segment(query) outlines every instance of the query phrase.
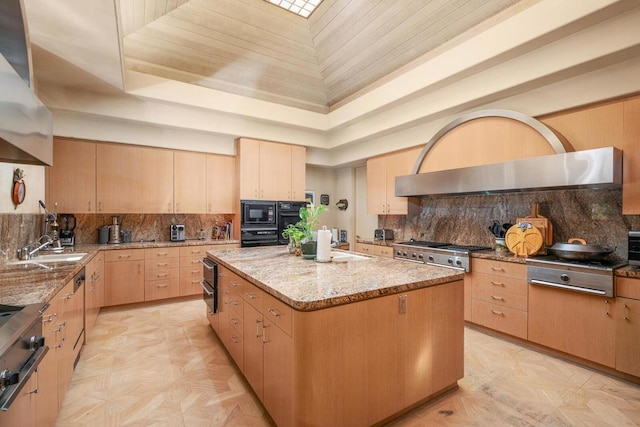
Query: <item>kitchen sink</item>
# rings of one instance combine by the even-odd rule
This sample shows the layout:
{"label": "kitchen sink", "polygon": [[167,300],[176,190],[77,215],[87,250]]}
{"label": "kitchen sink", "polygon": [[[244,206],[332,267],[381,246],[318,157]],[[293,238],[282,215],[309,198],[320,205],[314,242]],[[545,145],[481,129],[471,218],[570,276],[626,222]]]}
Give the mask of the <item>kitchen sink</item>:
{"label": "kitchen sink", "polygon": [[331,257],[333,262],[342,262],[362,260],[367,260],[371,259],[370,257],[349,252],[343,252],[331,251]]}
{"label": "kitchen sink", "polygon": [[21,260],[8,263],[10,265],[33,264],[45,264],[49,263],[70,262],[76,262],[81,260],[88,253],[82,252],[72,252],[74,253],[51,254],[41,254],[31,259],[27,260]]}

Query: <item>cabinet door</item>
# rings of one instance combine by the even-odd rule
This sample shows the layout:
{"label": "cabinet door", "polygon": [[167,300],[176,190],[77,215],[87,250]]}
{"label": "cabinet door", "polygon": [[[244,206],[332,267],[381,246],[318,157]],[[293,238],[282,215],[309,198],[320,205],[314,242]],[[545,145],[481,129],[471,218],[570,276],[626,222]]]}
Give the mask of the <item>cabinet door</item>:
{"label": "cabinet door", "polygon": [[265,319],[263,332],[264,350],[264,376],[263,391],[264,395],[263,402],[265,407],[277,425],[293,425],[293,409],[292,372],[293,350],[291,338],[272,322]]}
{"label": "cabinet door", "polygon": [[395,197],[395,177],[410,174],[419,153],[421,149],[414,149],[392,154],[387,157],[386,170],[386,201],[387,205],[386,214],[407,214],[407,197]]}
{"label": "cabinet door", "polygon": [[260,169],[260,141],[242,138],[237,141],[238,166],[239,172],[239,180],[240,190],[239,188],[240,199],[260,199],[259,191]]}
{"label": "cabinet door", "polygon": [[48,183],[49,193],[47,199],[47,205],[52,208],[57,201],[58,204],[58,212],[79,213],[95,213],[96,207],[96,144],[91,142],[77,141],[60,138],[55,138],[53,146],[53,166],[49,168],[48,177]]}
{"label": "cabinet door", "polygon": [[530,285],[529,290],[528,333],[528,340],[613,368],[615,364],[615,322],[612,314],[613,306],[613,299],[562,290]]}
{"label": "cabinet door", "polygon": [[207,155],[203,153],[176,151],[174,154],[174,213],[206,213],[206,199],[204,196],[206,190],[207,164]]}
{"label": "cabinet door", "polygon": [[264,385],[263,350],[263,317],[261,313],[245,300],[244,305],[244,319],[243,323],[244,329],[244,375],[258,397],[262,401],[264,400],[263,383]]}
{"label": "cabinet door", "polygon": [[386,161],[385,157],[378,157],[367,160],[367,214],[386,214]]}
{"label": "cabinet door", "polygon": [[291,200],[291,146],[284,144],[260,142],[260,199],[265,200]]}
{"label": "cabinet door", "polygon": [[28,381],[23,387],[18,396],[13,402],[7,411],[0,411],[0,426],[36,427],[36,398],[37,394],[33,392],[37,387],[38,376],[37,372],[32,375]]}
{"label": "cabinet door", "polygon": [[616,370],[640,377],[640,300],[631,299],[616,297],[615,315],[616,323]]}
{"label": "cabinet door", "polygon": [[144,301],[145,300],[144,269],[144,260],[130,260],[132,261],[110,262],[105,262],[105,288],[104,292],[105,306],[125,304]]}
{"label": "cabinet door", "polygon": [[98,254],[89,262],[85,268],[86,277],[85,302],[85,337],[89,337],[94,325],[100,309],[104,304],[104,258],[102,252],[98,252]]}
{"label": "cabinet door", "polygon": [[139,177],[138,190],[138,194],[135,200],[134,209],[134,213],[173,213],[173,154],[171,150],[142,147],[139,147],[139,164],[134,172]]}
{"label": "cabinet door", "polygon": [[236,162],[234,157],[217,155],[207,155],[206,172],[206,213],[235,213],[236,209]]}
{"label": "cabinet door", "polygon": [[295,201],[302,201],[305,199],[306,177],[306,148],[301,146],[295,146],[291,146],[291,196],[290,200]]}

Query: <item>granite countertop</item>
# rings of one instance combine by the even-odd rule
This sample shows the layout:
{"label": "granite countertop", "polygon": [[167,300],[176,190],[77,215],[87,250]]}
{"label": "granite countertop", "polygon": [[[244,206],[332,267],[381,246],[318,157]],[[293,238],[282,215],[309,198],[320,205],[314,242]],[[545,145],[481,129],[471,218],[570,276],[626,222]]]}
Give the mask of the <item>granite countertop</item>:
{"label": "granite countertop", "polygon": [[160,247],[234,244],[240,241],[228,240],[191,240],[183,242],[160,241],[154,242],[136,242],[121,244],[100,245],[96,244],[81,244],[71,248],[66,248],[65,252],[75,252],[88,253],[80,261],[72,262],[47,263],[45,267],[34,264],[0,264],[0,304],[15,305],[23,305],[48,302],[56,293],[100,251],[107,250],[140,249]]}
{"label": "granite countertop", "polygon": [[303,311],[310,311],[407,291],[463,279],[464,272],[451,269],[401,261],[385,257],[358,255],[368,259],[362,259],[339,262],[319,263],[289,254],[286,247],[275,247],[223,249],[215,249],[208,251],[219,263],[295,309]]}

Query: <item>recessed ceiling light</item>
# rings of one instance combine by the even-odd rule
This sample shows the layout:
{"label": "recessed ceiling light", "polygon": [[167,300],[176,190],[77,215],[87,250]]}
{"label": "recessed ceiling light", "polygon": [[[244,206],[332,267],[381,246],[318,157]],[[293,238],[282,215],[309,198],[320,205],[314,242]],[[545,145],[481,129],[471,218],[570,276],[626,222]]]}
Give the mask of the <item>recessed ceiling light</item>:
{"label": "recessed ceiling light", "polygon": [[306,18],[313,12],[322,1],[323,0],[264,0],[272,4],[280,7],[291,12]]}

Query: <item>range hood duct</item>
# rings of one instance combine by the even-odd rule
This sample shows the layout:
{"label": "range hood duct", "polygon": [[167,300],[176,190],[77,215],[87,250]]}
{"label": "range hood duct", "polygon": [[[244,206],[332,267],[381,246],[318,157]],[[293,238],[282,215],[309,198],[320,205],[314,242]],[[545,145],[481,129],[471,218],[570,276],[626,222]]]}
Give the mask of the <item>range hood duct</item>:
{"label": "range hood duct", "polygon": [[550,155],[492,164],[401,176],[395,178],[395,195],[410,197],[433,195],[477,194],[566,189],[595,188],[601,189],[618,188],[622,185],[622,151],[613,147],[601,148]]}
{"label": "range hood duct", "polygon": [[32,82],[30,54],[27,28],[20,0],[3,1],[3,16],[0,20],[0,162],[42,165],[52,165],[53,157],[53,115],[35,95],[29,86]]}

